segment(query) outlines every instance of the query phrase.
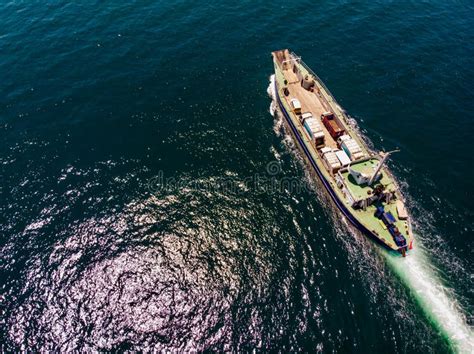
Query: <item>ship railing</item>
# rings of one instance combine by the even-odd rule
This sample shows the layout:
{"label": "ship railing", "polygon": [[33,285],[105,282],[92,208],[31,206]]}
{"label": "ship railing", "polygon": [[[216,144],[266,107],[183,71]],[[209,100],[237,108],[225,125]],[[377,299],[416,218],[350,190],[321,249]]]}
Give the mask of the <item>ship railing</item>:
{"label": "ship railing", "polygon": [[307,70],[309,74],[313,75],[314,77],[323,88],[328,95],[329,95],[332,100],[338,107],[345,121],[349,124],[349,118],[346,113],[344,109],[342,107],[337,101],[330,91],[318,75],[299,57],[293,52],[290,53],[291,58],[297,62]]}

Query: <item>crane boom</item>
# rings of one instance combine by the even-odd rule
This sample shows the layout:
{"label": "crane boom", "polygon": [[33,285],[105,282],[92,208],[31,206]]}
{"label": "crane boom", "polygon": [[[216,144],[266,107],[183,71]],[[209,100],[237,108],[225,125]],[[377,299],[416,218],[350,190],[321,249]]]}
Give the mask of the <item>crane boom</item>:
{"label": "crane boom", "polygon": [[382,155],[383,157],[381,161],[380,161],[370,179],[368,184],[371,185],[372,185],[383,165],[389,156],[390,154],[401,151],[397,149],[385,153]]}

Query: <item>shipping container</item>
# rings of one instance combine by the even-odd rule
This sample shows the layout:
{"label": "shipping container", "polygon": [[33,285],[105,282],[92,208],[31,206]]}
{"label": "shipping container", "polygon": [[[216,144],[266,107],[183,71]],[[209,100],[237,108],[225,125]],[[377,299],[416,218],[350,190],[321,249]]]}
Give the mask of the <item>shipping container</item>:
{"label": "shipping container", "polygon": [[321,125],[317,119],[312,117],[310,113],[305,113],[302,115],[304,118],[304,122],[303,124],[306,131],[308,135],[311,140],[315,145],[317,147],[324,145],[325,141],[325,138]]}
{"label": "shipping container", "polygon": [[351,160],[344,150],[339,150],[335,152],[335,153],[342,166],[346,166],[350,164],[351,162]]}
{"label": "shipping container", "polygon": [[329,171],[334,172],[338,170],[341,166],[336,154],[332,149],[328,147],[321,148],[321,152],[323,156],[323,160],[326,165]]}
{"label": "shipping container", "polygon": [[353,138],[348,135],[342,135],[338,140],[340,146],[352,160],[357,160],[363,157],[364,155],[359,145]]}
{"label": "shipping container", "polygon": [[290,104],[292,109],[295,114],[301,114],[301,104],[299,100],[295,98],[294,98],[290,100]]}
{"label": "shipping container", "polygon": [[383,213],[381,218],[382,220],[387,226],[392,225],[396,222],[396,220],[392,213],[390,211],[388,212]]}
{"label": "shipping container", "polygon": [[308,118],[312,118],[313,117],[311,112],[304,112],[306,113],[302,113],[301,118],[300,117],[301,122],[305,122],[303,121]]}
{"label": "shipping container", "polygon": [[337,140],[340,136],[344,134],[344,130],[339,124],[336,118],[333,113],[329,112],[326,112],[321,115],[321,118],[325,126],[332,137]]}

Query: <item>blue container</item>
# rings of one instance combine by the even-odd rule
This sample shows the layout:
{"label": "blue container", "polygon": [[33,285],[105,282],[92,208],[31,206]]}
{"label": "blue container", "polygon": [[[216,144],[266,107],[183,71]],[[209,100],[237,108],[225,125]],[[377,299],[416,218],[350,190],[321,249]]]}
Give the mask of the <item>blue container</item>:
{"label": "blue container", "polygon": [[378,206],[374,215],[376,217],[380,219],[384,213],[384,207],[382,206]]}
{"label": "blue container", "polygon": [[390,213],[392,212],[382,213],[382,220],[387,226],[392,225],[394,224],[396,220],[394,216]]}
{"label": "blue container", "polygon": [[307,124],[305,120],[304,125],[304,126],[311,138],[313,138],[313,133],[310,128]]}
{"label": "blue container", "polygon": [[402,235],[394,225],[391,225],[388,229],[393,238],[395,242],[398,247],[406,247],[407,245],[405,237]]}

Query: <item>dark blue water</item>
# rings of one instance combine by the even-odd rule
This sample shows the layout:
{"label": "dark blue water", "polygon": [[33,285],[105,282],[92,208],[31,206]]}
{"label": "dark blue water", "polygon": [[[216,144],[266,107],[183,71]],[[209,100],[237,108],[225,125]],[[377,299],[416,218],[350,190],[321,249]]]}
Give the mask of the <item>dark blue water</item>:
{"label": "dark blue water", "polygon": [[[207,4],[183,0],[170,2],[5,2],[0,5],[0,153],[1,341],[4,350],[118,350],[133,349],[262,350],[338,352],[444,352],[469,348],[474,300],[473,286],[474,192],[472,141],[474,134],[474,7],[469,1],[393,2],[276,2],[248,1]],[[414,217],[419,249],[426,255],[419,261],[434,272],[427,285],[407,280],[376,246],[345,224],[313,179],[278,118],[269,115],[268,78],[273,70],[270,51],[288,47],[298,53],[321,77],[376,149],[401,148],[402,152],[393,157],[391,167],[403,189]],[[300,190],[270,185],[276,176],[306,186]],[[256,176],[264,178],[256,186],[245,183]],[[442,318],[456,318],[452,326]],[[449,302],[435,303],[440,295]],[[440,292],[428,291],[433,283]],[[165,179],[171,188],[161,188]]]}

